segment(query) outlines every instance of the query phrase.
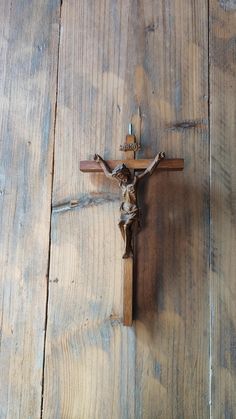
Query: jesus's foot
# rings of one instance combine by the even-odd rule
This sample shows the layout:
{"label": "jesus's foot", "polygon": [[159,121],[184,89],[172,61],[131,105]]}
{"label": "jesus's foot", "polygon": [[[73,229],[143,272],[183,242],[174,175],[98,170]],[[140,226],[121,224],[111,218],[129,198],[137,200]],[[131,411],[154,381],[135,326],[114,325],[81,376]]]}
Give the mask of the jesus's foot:
{"label": "jesus's foot", "polygon": [[129,258],[133,258],[133,252],[131,251],[127,252],[127,251],[123,254],[122,258],[125,259]]}

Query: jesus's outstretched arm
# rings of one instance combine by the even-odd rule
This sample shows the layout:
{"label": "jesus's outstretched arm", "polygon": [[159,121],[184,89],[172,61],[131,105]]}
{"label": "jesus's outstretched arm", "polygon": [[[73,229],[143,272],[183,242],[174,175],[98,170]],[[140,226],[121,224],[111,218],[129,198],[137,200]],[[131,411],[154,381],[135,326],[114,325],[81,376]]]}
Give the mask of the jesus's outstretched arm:
{"label": "jesus's outstretched arm", "polygon": [[103,170],[105,175],[109,178],[113,177],[112,176],[111,170],[107,163],[105,161],[100,155],[96,154],[94,156],[94,160],[98,163],[99,163]]}
{"label": "jesus's outstretched arm", "polygon": [[154,159],[146,169],[145,171],[135,177],[139,180],[140,179],[141,179],[147,175],[152,175],[153,172],[160,162],[162,160],[165,158],[165,153],[163,152],[159,152]]}

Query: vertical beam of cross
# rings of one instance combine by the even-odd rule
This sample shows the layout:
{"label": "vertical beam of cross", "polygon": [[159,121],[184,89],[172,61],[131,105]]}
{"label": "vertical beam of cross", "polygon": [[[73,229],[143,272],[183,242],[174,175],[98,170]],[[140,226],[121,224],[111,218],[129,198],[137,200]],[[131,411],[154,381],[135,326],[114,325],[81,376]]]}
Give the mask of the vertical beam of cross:
{"label": "vertical beam of cross", "polygon": [[[126,326],[131,326],[133,318],[133,256],[128,258],[124,259],[124,273],[123,296],[123,324]],[[126,137],[126,144],[135,143],[136,139],[134,135],[132,135],[132,126],[133,125],[129,124],[129,133]],[[129,150],[125,152],[126,160],[130,160],[135,159],[135,152]],[[131,172],[133,177],[133,169]]]}

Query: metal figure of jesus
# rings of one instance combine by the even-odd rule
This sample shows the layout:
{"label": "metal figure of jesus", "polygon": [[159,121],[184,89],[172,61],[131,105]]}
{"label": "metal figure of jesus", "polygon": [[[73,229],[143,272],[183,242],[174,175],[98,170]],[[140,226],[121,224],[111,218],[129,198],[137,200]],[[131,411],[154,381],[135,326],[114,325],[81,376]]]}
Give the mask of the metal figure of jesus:
{"label": "metal figure of jesus", "polygon": [[122,193],[123,199],[120,208],[120,212],[119,227],[125,244],[125,248],[123,258],[133,257],[132,239],[135,231],[140,226],[140,213],[137,201],[137,189],[139,181],[147,175],[151,175],[160,162],[165,158],[165,152],[159,152],[154,159],[146,169],[146,170],[139,174],[134,173],[134,177],[124,163],[119,165],[112,170],[104,159],[95,153],[94,160],[99,163],[105,174],[108,178],[117,180]]}

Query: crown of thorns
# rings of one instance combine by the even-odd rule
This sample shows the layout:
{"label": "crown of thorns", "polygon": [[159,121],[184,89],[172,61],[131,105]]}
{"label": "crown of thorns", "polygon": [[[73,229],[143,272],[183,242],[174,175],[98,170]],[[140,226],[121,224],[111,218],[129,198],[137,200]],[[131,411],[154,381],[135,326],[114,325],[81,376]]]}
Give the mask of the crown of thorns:
{"label": "crown of thorns", "polygon": [[130,170],[124,165],[126,164],[121,164],[114,168],[114,170],[112,172],[112,176],[116,176],[117,174],[122,173],[123,175],[130,176],[131,174]]}

